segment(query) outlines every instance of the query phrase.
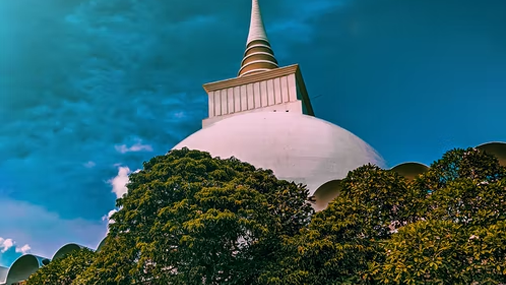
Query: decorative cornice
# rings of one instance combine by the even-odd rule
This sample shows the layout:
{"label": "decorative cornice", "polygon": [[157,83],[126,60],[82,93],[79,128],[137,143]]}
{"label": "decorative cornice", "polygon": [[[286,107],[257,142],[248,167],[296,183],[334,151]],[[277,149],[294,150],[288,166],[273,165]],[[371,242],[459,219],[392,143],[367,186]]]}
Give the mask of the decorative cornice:
{"label": "decorative cornice", "polygon": [[262,81],[284,76],[296,73],[299,69],[299,64],[295,64],[289,66],[273,69],[259,73],[254,74],[249,76],[238,77],[230,79],[218,81],[210,83],[204,84],[203,87],[208,93],[211,92],[224,89]]}

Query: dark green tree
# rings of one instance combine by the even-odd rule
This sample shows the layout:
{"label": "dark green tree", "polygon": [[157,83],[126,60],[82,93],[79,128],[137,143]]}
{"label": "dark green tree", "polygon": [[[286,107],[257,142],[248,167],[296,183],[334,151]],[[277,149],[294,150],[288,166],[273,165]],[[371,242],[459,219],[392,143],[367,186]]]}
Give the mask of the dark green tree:
{"label": "dark green tree", "polygon": [[109,234],[100,250],[95,255],[93,262],[90,267],[81,274],[74,280],[73,285],[125,284],[129,285],[139,283],[139,274],[136,273],[136,261],[138,258],[138,250],[132,235],[122,235],[112,236]]}
{"label": "dark green tree", "polygon": [[397,284],[401,285],[430,284],[452,285],[457,284],[504,284],[506,280],[506,225],[504,221],[487,227],[470,227],[462,224],[441,220],[431,220],[429,221],[420,221],[401,228],[397,234],[393,235],[391,239],[386,240],[384,246],[387,258],[383,263],[374,263],[371,267],[371,272],[377,275],[377,279],[380,284]]}
{"label": "dark green tree", "polygon": [[382,284],[502,284],[506,282],[504,266],[506,252],[504,247],[506,235],[504,235],[506,215],[504,211],[506,207],[506,185],[505,170],[495,157],[471,148],[465,150],[457,149],[447,152],[442,158],[431,165],[430,169],[412,184],[413,191],[421,198],[412,201],[412,208],[418,221],[401,228],[397,234],[384,241],[384,251],[388,256],[383,263],[374,263],[371,267],[371,272],[377,276],[377,280]]}
{"label": "dark green tree", "polygon": [[381,271],[381,275],[377,278],[380,284],[404,284],[408,285],[423,284],[472,284],[470,277],[466,272],[467,264],[467,241],[469,236],[463,226],[447,221],[420,221],[401,228],[391,239],[385,241],[386,260],[381,263],[375,263],[371,269],[373,273]]}
{"label": "dark green tree", "polygon": [[26,285],[52,285],[56,284],[61,285],[71,285],[76,278],[87,269],[93,261],[94,257],[94,252],[85,248],[74,250],[60,258],[53,260],[47,265],[44,266],[33,274],[30,277],[27,281]]}
{"label": "dark green tree", "polygon": [[127,194],[116,202],[120,210],[112,216],[114,223],[110,225],[110,231],[105,245],[98,254],[95,262],[83,276],[79,284],[130,284],[150,280],[155,284],[259,284],[262,275],[276,267],[283,255],[283,241],[288,237],[294,236],[309,223],[313,210],[307,202],[308,191],[305,187],[277,179],[271,171],[259,169],[233,158],[227,159],[212,158],[208,153],[186,149],[174,150],[166,155],[156,157],[145,163],[142,171],[131,175]]}
{"label": "dark green tree", "polygon": [[308,192],[304,187],[276,179],[271,171],[258,169],[232,158],[223,160],[211,157],[206,153],[184,149],[154,158],[145,164],[143,170],[131,176],[127,195],[116,202],[120,210],[113,215],[108,238],[105,245],[92,264],[74,283],[78,285],[121,284],[275,284],[326,284],[504,284],[506,271],[506,196],[506,171],[494,157],[474,149],[448,151],[440,160],[432,164],[428,171],[411,182],[393,172],[367,165],[350,172],[343,181],[340,195],[324,210],[314,215],[306,201]]}
{"label": "dark green tree", "polygon": [[426,219],[439,219],[472,225],[488,226],[506,218],[503,210],[506,206],[506,193],[504,189],[506,174],[505,169],[494,156],[488,154],[472,148],[465,149],[455,149],[445,153],[441,159],[433,163],[427,172],[419,177],[415,182],[414,186],[422,198],[417,208],[419,217]]}
{"label": "dark green tree", "polygon": [[504,284],[505,243],[504,226],[506,216],[506,182],[504,169],[494,157],[474,149],[456,149],[448,152],[439,160],[432,164],[428,171],[413,181],[407,181],[394,173],[369,165],[353,170],[343,181],[343,188],[339,196],[324,210],[316,214],[307,228],[303,228],[300,235],[290,239],[285,245],[290,249],[276,278],[270,278],[280,284]]}
{"label": "dark green tree", "polygon": [[426,173],[421,177],[416,180],[417,188],[424,192],[424,194],[433,192],[443,188],[450,182],[464,178],[478,181],[484,183],[492,183],[506,177],[505,169],[499,163],[498,159],[492,155],[486,153],[473,148],[466,149],[454,149],[445,153],[442,158],[434,162]]}
{"label": "dark green tree", "polygon": [[405,224],[409,216],[409,202],[410,192],[405,179],[401,177],[396,173],[384,170],[372,165],[367,165],[350,172],[343,182],[343,188],[339,196],[324,210],[315,214],[309,226],[301,231],[300,235],[292,239],[288,246],[292,246],[292,255],[284,260],[285,269],[280,284],[369,284],[373,281],[368,273],[368,265],[371,261],[384,259],[379,243],[388,237],[400,227]]}

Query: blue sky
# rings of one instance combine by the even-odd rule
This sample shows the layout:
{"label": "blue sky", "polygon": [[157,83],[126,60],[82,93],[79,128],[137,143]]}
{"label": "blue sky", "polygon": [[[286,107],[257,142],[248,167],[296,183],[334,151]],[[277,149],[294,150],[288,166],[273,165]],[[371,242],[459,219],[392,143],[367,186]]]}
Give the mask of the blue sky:
{"label": "blue sky", "polygon": [[[199,128],[202,120],[207,114],[207,98],[201,84],[236,76],[242,58],[249,22],[250,0],[141,0],[43,0],[7,0],[0,2],[0,207],[3,215],[0,221],[0,264],[8,265],[30,246],[31,252],[51,257],[55,250],[67,242],[77,242],[93,247],[105,236],[107,222],[103,219],[114,207],[116,196],[122,193],[127,174],[141,167],[143,161],[166,152],[179,141]],[[490,141],[506,141],[506,116],[502,111],[506,103],[506,2],[502,0],[342,0],[270,0],[260,2],[269,38],[281,65],[300,63],[317,116],[346,128],[363,139],[380,152],[390,166],[406,161],[432,162],[449,148],[473,146]]]}

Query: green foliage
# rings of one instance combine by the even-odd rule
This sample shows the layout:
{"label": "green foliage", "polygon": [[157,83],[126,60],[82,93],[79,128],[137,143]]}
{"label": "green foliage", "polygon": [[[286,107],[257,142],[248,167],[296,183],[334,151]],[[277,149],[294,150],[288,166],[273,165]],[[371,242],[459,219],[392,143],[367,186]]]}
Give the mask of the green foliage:
{"label": "green foliage", "polygon": [[454,149],[444,154],[442,158],[432,164],[427,172],[416,182],[416,186],[419,190],[433,192],[440,189],[445,188],[448,183],[463,178],[474,180],[485,183],[492,183],[506,177],[506,171],[499,163],[498,158],[473,148],[467,149]]}
{"label": "green foliage", "polygon": [[138,252],[135,247],[135,242],[130,235],[126,235],[113,237],[109,235],[100,251],[95,254],[95,257],[91,266],[81,274],[74,281],[73,285],[103,285],[113,284],[116,285],[130,285],[135,283],[137,275],[135,273],[135,262]]}
{"label": "green foliage", "polygon": [[308,224],[313,210],[307,202],[308,191],[304,187],[276,179],[272,171],[257,169],[234,158],[223,160],[211,157],[208,153],[183,149],[171,151],[168,155],[156,157],[145,163],[143,170],[130,176],[127,194],[116,202],[120,210],[111,217],[115,221],[111,226],[107,241],[92,265],[83,276],[79,284],[128,284],[145,280],[156,280],[156,284],[258,284],[261,277],[277,266],[284,252],[283,242],[288,237],[293,236]]}
{"label": "green foliage", "polygon": [[467,252],[467,258],[470,264],[467,269],[469,276],[472,276],[477,284],[506,284],[506,222],[501,221],[496,224],[475,229],[469,239],[470,241],[469,248]]}
{"label": "green foliage", "polygon": [[26,284],[29,285],[52,285],[56,284],[63,285],[71,285],[78,275],[85,271],[88,266],[92,263],[94,256],[94,252],[85,248],[72,251],[60,258],[53,260],[47,265],[46,265],[30,276]]}
{"label": "green foliage", "polygon": [[443,158],[435,162],[426,173],[409,182],[395,173],[369,165],[361,167],[349,173],[343,181],[343,188],[339,196],[323,211],[315,214],[307,228],[303,228],[298,236],[291,238],[286,247],[291,249],[283,261],[281,282],[272,284],[498,284],[505,283],[505,236],[506,183],[504,167],[500,166],[496,158],[474,149],[456,149],[446,153]]}
{"label": "green foliage", "polygon": [[412,191],[420,198],[410,202],[415,222],[400,228],[398,233],[383,241],[383,250],[387,257],[384,262],[374,262],[370,264],[370,272],[380,284],[498,284],[506,282],[504,266],[506,253],[504,246],[506,236],[504,232],[506,216],[504,212],[506,205],[506,187],[505,171],[496,158],[474,149],[456,149],[446,153],[442,158],[431,165],[430,169],[411,184]]}
{"label": "green foliage", "polygon": [[427,208],[429,209],[423,217],[427,219],[435,219],[451,221],[455,223],[463,224],[472,227],[486,227],[495,223],[506,220],[506,193],[505,189],[506,185],[506,179],[504,178],[495,182],[483,182],[479,180],[468,178],[461,178],[447,183],[446,187],[439,189],[433,193],[424,201]]}
{"label": "green foliage", "polygon": [[111,217],[114,221],[104,247],[96,256],[92,265],[75,280],[74,285],[138,284],[145,280],[149,284],[251,284],[290,285],[371,284],[506,284],[506,171],[494,157],[474,149],[452,149],[412,182],[394,173],[369,164],[350,172],[343,181],[341,193],[325,210],[314,214],[307,202],[308,191],[304,187],[276,179],[271,171],[258,169],[235,159],[220,160],[202,152],[183,149],[155,158],[145,163],[142,171],[131,176],[127,195],[116,202],[120,210]]}
{"label": "green foliage", "polygon": [[466,242],[469,237],[462,226],[446,221],[421,221],[402,227],[399,232],[385,242],[386,259],[382,264],[376,263],[372,265],[372,273],[381,272],[379,279],[382,284],[404,284],[408,285],[421,284],[470,284],[469,276],[465,274],[466,264]]}
{"label": "green foliage", "polygon": [[409,285],[420,284],[503,284],[506,280],[506,254],[506,224],[502,222],[488,227],[475,229],[459,224],[448,221],[432,220],[414,223],[402,228],[386,242],[384,247],[387,255],[385,262],[372,264],[371,271],[376,274],[380,272],[379,281],[383,284],[405,284]]}
{"label": "green foliage", "polygon": [[429,219],[441,219],[465,224],[471,226],[486,226],[505,219],[502,209],[506,206],[505,202],[506,194],[504,188],[506,181],[506,170],[499,163],[495,157],[472,148],[464,149],[455,149],[445,153],[441,159],[432,164],[428,171],[413,182],[413,191],[419,193],[419,198],[412,202],[412,208],[418,218]]}
{"label": "green foliage", "polygon": [[379,243],[383,238],[388,238],[394,230],[404,224],[409,214],[406,204],[410,195],[406,181],[394,172],[387,171],[371,165],[366,165],[351,172],[343,181],[343,188],[339,196],[329,204],[328,208],[316,214],[307,228],[302,230],[300,235],[292,239],[292,256],[287,258],[292,262],[290,271],[285,275],[284,284],[367,284],[371,282],[367,270],[369,261],[383,259],[378,248]]}

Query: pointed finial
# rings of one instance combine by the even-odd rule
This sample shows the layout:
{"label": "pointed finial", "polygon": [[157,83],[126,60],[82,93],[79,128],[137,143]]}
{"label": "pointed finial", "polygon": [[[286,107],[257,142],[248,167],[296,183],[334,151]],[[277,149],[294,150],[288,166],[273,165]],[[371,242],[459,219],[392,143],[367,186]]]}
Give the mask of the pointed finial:
{"label": "pointed finial", "polygon": [[262,19],[258,0],[252,0],[252,5],[250,27],[247,41],[246,48],[239,72],[239,76],[249,75],[255,73],[273,69],[278,67],[277,61],[271,48],[267,37]]}
{"label": "pointed finial", "polygon": [[267,34],[266,36],[265,28],[263,23],[259,5],[257,0],[253,0],[252,3],[251,17],[250,24],[249,32],[247,42],[247,44],[255,40],[259,40],[268,41]]}

